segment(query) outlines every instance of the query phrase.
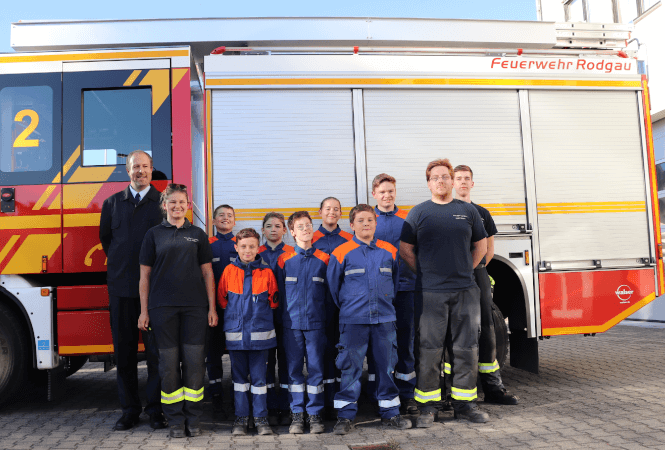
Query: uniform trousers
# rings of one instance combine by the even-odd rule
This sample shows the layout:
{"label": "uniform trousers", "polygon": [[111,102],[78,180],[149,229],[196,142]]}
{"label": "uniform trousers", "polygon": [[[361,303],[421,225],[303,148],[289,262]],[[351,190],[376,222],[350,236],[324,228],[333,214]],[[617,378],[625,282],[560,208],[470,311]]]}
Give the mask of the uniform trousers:
{"label": "uniform trousers", "polygon": [[[324,407],[324,386],[323,382],[324,360],[324,353],[326,345],[326,338],[325,329],[309,330],[296,330],[285,327],[283,335],[288,365],[290,401],[290,408],[293,413],[301,413],[305,411],[305,392],[307,392],[306,412],[310,415],[318,415]],[[306,383],[303,373],[303,361],[306,356],[308,377]]]}
{"label": "uniform trousers", "polygon": [[476,282],[480,289],[481,327],[481,331],[479,341],[479,375],[484,392],[499,391],[504,389],[501,377],[499,364],[496,358],[496,339],[492,309],[492,302],[493,304],[491,284],[487,270],[484,266],[474,270],[474,274]]}
{"label": "uniform trousers", "polygon": [[207,340],[208,350],[206,360],[206,365],[209,381],[209,395],[223,395],[222,385],[223,373],[222,359],[225,348],[225,334],[223,330],[224,314],[224,310],[217,306],[217,312],[220,326],[215,327],[210,329]]}
{"label": "uniform trousers", "polygon": [[245,417],[250,415],[250,409],[254,417],[267,417],[268,413],[267,406],[267,395],[266,378],[269,349],[265,350],[229,350],[229,354],[231,362],[232,377],[234,393],[235,413],[237,417]]}
{"label": "uniform trousers", "polygon": [[324,356],[324,403],[326,408],[334,408],[335,395],[340,389],[341,374],[335,363],[335,359],[338,353],[336,346],[340,339],[339,316],[339,309],[334,303],[330,294],[327,292],[325,305],[326,311],[326,326],[325,330],[326,336],[326,344]]}
{"label": "uniform trousers", "polygon": [[[110,319],[117,373],[117,380],[119,400],[124,414],[139,415],[142,411],[142,406],[138,390],[137,356],[139,338],[138,319],[140,315],[140,299],[131,297],[120,297],[109,295],[109,307]],[[142,332],[147,361],[148,377],[146,389],[147,399],[145,410],[147,414],[157,413],[162,411],[160,400],[160,379],[159,374],[158,351],[153,332]]]}
{"label": "uniform trousers", "polygon": [[379,413],[382,418],[389,419],[399,414],[400,399],[399,392],[393,377],[394,368],[397,361],[397,346],[395,321],[376,324],[340,324],[340,341],[337,347],[339,352],[335,362],[341,373],[341,383],[339,392],[335,396],[334,406],[338,411],[338,417],[353,420],[356,415],[358,407],[357,403],[361,389],[360,379],[362,374],[364,357],[370,353],[376,367],[377,394]]}
{"label": "uniform trousers", "polygon": [[[281,324],[275,321],[275,327],[277,342],[277,347],[269,350],[266,379],[267,391],[267,406],[269,410],[275,410],[288,411],[289,407],[289,381],[287,361],[283,339],[283,328]],[[277,367],[277,378],[274,374]]]}
{"label": "uniform trousers", "polygon": [[159,349],[161,385],[161,399],[163,412],[171,426],[185,425],[190,428],[199,426],[201,416],[203,412],[202,403],[204,392],[206,334],[208,329],[208,307],[160,307],[149,310],[150,323],[155,335]]}
{"label": "uniform trousers", "polygon": [[447,333],[451,343],[452,352],[450,364],[455,368],[452,380],[451,394],[453,407],[459,411],[477,398],[478,342],[480,331],[480,288],[475,287],[457,292],[417,292],[415,298],[415,313],[416,335],[415,355],[417,378],[415,398],[421,405],[423,411],[435,412],[436,402],[441,402],[441,390],[439,382],[443,353],[447,345],[446,341]]}

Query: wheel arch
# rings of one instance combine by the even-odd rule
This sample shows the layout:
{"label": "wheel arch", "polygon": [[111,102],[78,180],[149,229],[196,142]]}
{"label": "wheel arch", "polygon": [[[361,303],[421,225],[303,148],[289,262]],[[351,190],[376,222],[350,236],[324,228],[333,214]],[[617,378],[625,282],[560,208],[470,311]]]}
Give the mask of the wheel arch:
{"label": "wheel arch", "polygon": [[14,310],[19,317],[23,317],[23,321],[29,334],[27,337],[30,343],[32,364],[33,369],[37,367],[36,360],[36,351],[33,326],[28,314],[23,304],[9,290],[2,286],[0,286],[0,301]]}
{"label": "wheel arch", "polygon": [[[517,309],[524,312],[524,319],[527,319],[528,304],[529,298],[526,283],[518,268],[507,258],[500,255],[494,255],[491,263],[487,267],[488,272],[495,280],[500,280],[508,274],[512,275],[511,285],[515,285],[516,280],[521,292],[523,301],[518,304],[522,308]],[[507,291],[499,289],[499,298],[496,298],[496,294],[497,290],[495,290],[495,298],[494,300],[504,316],[509,318],[517,311],[512,308],[519,306],[514,301],[507,304]]]}

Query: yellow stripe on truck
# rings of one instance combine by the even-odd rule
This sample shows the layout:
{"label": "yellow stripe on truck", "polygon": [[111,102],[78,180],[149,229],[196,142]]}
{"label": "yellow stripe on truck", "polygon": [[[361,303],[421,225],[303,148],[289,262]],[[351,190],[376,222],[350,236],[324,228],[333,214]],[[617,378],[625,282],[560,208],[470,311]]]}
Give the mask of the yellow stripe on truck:
{"label": "yellow stripe on truck", "polygon": [[7,274],[38,273],[42,271],[42,256],[46,255],[49,260],[62,243],[62,235],[58,233],[56,234],[38,234],[28,235],[14,255],[3,270],[2,273]]}

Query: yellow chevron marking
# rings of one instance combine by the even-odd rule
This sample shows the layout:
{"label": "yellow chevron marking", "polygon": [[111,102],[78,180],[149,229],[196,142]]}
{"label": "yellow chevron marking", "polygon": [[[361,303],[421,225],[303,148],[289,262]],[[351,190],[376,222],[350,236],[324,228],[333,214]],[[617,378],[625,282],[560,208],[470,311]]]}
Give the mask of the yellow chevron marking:
{"label": "yellow chevron marking", "polygon": [[32,210],[37,210],[41,209],[44,204],[53,191],[55,190],[56,186],[52,185],[49,185],[40,197],[39,199],[33,207]]}
{"label": "yellow chevron marking", "polygon": [[63,168],[63,178],[65,176],[79,157],[80,155],[80,147],[79,145],[64,165]]}
{"label": "yellow chevron marking", "polygon": [[141,81],[139,85],[145,86],[147,85],[152,86],[152,93],[153,107],[152,114],[155,114],[169,95],[170,92],[169,87],[169,69],[161,69],[159,70],[150,70]]}
{"label": "yellow chevron marking", "polygon": [[63,227],[69,228],[70,227],[81,227],[92,226],[99,227],[101,213],[88,213],[86,214],[63,214]]}
{"label": "yellow chevron marking", "polygon": [[117,166],[93,167],[85,167],[79,166],[66,183],[89,182],[100,182],[107,181]]}
{"label": "yellow chevron marking", "polygon": [[187,72],[189,69],[186,68],[182,69],[178,68],[176,69],[172,69],[172,89],[176,89],[175,88]]}
{"label": "yellow chevron marking", "polygon": [[88,207],[103,185],[100,182],[95,184],[83,184],[65,185],[63,188],[63,210],[76,209],[84,209]]}
{"label": "yellow chevron marking", "polygon": [[61,196],[61,195],[59,192],[48,208],[50,210],[60,210],[62,205]]}
{"label": "yellow chevron marking", "polygon": [[42,269],[42,256],[46,255],[49,260],[61,244],[62,236],[59,232],[55,234],[38,234],[28,235],[15,254],[1,273],[6,274],[17,274],[40,273]]}
{"label": "yellow chevron marking", "polygon": [[11,250],[20,237],[19,235],[12,235],[6,245],[4,246],[0,252],[0,265]]}
{"label": "yellow chevron marking", "polygon": [[8,216],[0,217],[0,229],[7,230],[31,229],[40,228],[38,229],[56,228],[60,229],[61,225],[60,214],[53,214],[51,215],[19,216]]}
{"label": "yellow chevron marking", "polygon": [[123,84],[123,86],[131,86],[133,83],[137,78],[141,72],[141,70],[134,70],[128,78]]}

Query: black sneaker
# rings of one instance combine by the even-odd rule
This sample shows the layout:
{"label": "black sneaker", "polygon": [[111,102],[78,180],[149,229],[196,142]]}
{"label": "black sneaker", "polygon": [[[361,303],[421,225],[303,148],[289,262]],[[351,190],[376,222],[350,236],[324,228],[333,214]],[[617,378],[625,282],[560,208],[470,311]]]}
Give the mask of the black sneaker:
{"label": "black sneaker", "polygon": [[486,391],[484,397],[484,402],[488,403],[506,405],[518,405],[518,397],[510,393],[504,388],[500,390],[490,391]]}
{"label": "black sneaker", "polygon": [[399,430],[403,430],[407,429],[412,428],[412,422],[398,414],[389,419],[382,419],[382,425],[386,428],[390,427]]}
{"label": "black sneaker", "polygon": [[402,410],[402,414],[409,415],[418,415],[419,413],[418,404],[414,398],[405,398],[400,400],[401,405],[400,409]]}
{"label": "black sneaker", "polygon": [[319,434],[325,432],[325,427],[322,419],[320,415],[317,414],[313,415],[309,415],[307,418],[307,422],[309,423],[310,433],[313,434]]}
{"label": "black sneaker", "polygon": [[258,436],[259,435],[272,435],[273,431],[269,424],[267,417],[254,417],[254,422],[257,429]]}
{"label": "black sneaker", "polygon": [[455,410],[454,415],[455,419],[464,419],[474,423],[486,423],[489,419],[489,415],[479,409],[475,402],[474,402],[461,409]]}
{"label": "black sneaker", "polygon": [[248,433],[248,426],[249,418],[246,416],[240,416],[236,418],[233,426],[232,433],[233,436],[246,436]]}
{"label": "black sneaker", "polygon": [[416,428],[428,428],[432,426],[434,422],[435,418],[435,412],[428,410],[426,411],[421,411],[421,412],[416,421]]}
{"label": "black sneaker", "polygon": [[304,434],[304,420],[303,413],[291,413],[291,423],[289,429],[290,434]]}
{"label": "black sneaker", "polygon": [[186,437],[185,427],[182,425],[171,425],[169,431],[169,436],[172,438],[182,438]]}
{"label": "black sneaker", "polygon": [[344,435],[350,432],[354,427],[352,421],[344,418],[338,418],[337,422],[333,429],[333,434],[338,435]]}

